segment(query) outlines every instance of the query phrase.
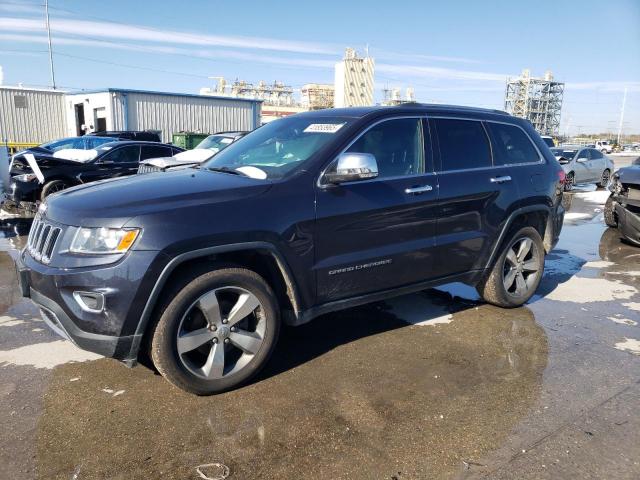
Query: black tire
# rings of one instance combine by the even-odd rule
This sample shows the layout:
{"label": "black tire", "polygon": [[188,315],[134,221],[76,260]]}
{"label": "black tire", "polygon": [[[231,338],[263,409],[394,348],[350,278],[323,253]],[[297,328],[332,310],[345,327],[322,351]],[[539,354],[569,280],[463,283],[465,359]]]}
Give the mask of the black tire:
{"label": "black tire", "polygon": [[615,212],[615,202],[611,195],[607,200],[604,207],[604,219],[607,226],[615,228],[618,227],[618,221],[617,216]]}
{"label": "black tire", "polygon": [[605,188],[609,185],[610,179],[610,173],[611,173],[609,169],[605,169],[601,175],[601,179],[597,186],[604,189]]}
{"label": "black tire", "polygon": [[[263,368],[272,353],[277,342],[280,326],[279,310],[276,298],[272,290],[263,278],[254,272],[243,268],[221,268],[203,274],[190,281],[157,312],[157,320],[151,332],[150,355],[156,369],[172,384],[185,391],[199,395],[209,395],[233,389],[247,382]],[[178,337],[182,322],[188,313],[193,310],[195,302],[214,291],[226,288],[236,288],[244,290],[255,296],[260,304],[257,310],[248,315],[261,318],[266,324],[259,349],[246,364],[236,372],[232,372],[219,378],[205,379],[192,372],[185,363],[178,352]]]}
{"label": "black tire", "polygon": [[573,172],[569,172],[565,177],[564,188],[565,193],[566,192],[572,191],[575,184],[575,176]]}
{"label": "black tire", "polygon": [[53,193],[63,190],[70,186],[62,180],[54,180],[45,184],[41,192],[41,201],[44,201],[46,197]]}
{"label": "black tire", "polygon": [[[541,236],[534,227],[525,227],[515,231],[503,245],[500,255],[491,269],[476,286],[477,291],[486,302],[505,308],[519,307],[528,301],[535,292],[541,280],[544,268],[544,260],[545,252]],[[505,286],[505,267],[510,250],[523,239],[531,239],[531,250],[535,250],[535,258],[531,258],[537,268],[535,277],[531,279],[531,283],[523,294],[509,291]],[[528,277],[525,283],[529,282]]]}

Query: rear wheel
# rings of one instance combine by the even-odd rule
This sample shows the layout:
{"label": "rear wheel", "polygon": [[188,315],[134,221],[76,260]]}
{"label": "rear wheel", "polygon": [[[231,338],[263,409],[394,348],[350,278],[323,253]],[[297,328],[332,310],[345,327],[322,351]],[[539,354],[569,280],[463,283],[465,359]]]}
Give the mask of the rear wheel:
{"label": "rear wheel", "polygon": [[617,217],[615,211],[615,202],[611,195],[607,200],[604,207],[604,219],[607,226],[615,228],[618,226],[618,222]]}
{"label": "rear wheel", "polygon": [[537,230],[532,227],[524,227],[513,234],[509,242],[505,244],[504,248],[489,274],[485,277],[477,287],[478,292],[485,301],[498,306],[508,308],[520,306],[530,299],[535,292],[541,280],[544,268],[544,248],[542,240]]}
{"label": "rear wheel", "polygon": [[45,184],[42,190],[41,195],[41,201],[44,201],[46,197],[52,194],[65,189],[70,186],[62,180],[54,180]]}
{"label": "rear wheel", "polygon": [[564,191],[569,191],[573,190],[575,183],[575,176],[573,172],[569,172],[565,177],[564,187]]}
{"label": "rear wheel", "polygon": [[262,277],[249,270],[238,268],[226,268],[206,273],[189,282],[162,311],[152,334],[151,345],[151,358],[158,371],[174,385],[186,391],[200,395],[213,394],[234,388],[249,380],[265,365],[276,344],[280,323],[276,299],[271,289]]}
{"label": "rear wheel", "polygon": [[600,183],[598,183],[598,187],[602,188],[606,188],[609,185],[610,181],[610,171],[609,169],[605,169],[602,174],[601,177]]}

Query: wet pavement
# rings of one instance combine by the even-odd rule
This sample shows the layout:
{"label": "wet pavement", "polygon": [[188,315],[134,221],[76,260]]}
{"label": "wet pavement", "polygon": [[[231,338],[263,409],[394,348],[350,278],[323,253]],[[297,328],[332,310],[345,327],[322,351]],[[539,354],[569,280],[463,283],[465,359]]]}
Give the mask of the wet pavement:
{"label": "wet pavement", "polygon": [[[24,242],[29,220],[0,220],[0,478],[23,479],[198,479],[197,466],[218,463],[228,466],[231,479],[477,479],[640,478],[640,249],[620,242],[616,232],[603,226],[602,209],[607,193],[584,187],[567,196],[568,213],[560,243],[547,258],[545,276],[536,296],[523,308],[504,310],[480,303],[473,289],[457,284],[325,316],[299,328],[284,329],[275,356],[258,379],[242,389],[212,397],[194,397],[179,391],[144,366],[133,369],[81,351],[47,331],[31,302],[18,296],[11,258]],[[200,468],[205,477],[216,478],[218,465]]]}

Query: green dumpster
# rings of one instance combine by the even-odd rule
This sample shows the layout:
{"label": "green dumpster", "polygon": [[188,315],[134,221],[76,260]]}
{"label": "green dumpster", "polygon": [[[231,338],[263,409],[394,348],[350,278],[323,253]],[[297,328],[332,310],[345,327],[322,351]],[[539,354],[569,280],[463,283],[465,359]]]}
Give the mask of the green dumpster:
{"label": "green dumpster", "polygon": [[205,133],[187,132],[179,132],[173,134],[172,143],[177,146],[189,150],[195,148],[200,142],[209,135]]}

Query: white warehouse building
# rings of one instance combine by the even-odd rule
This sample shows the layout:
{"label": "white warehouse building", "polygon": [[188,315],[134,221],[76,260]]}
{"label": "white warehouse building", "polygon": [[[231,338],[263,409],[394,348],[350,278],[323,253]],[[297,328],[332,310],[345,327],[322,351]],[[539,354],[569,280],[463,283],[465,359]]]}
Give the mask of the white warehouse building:
{"label": "white warehouse building", "polygon": [[148,130],[160,132],[163,141],[170,142],[174,133],[187,131],[206,133],[215,133],[221,131],[253,130],[260,125],[261,100],[122,89],[109,89],[71,93],[58,90],[0,86],[0,144],[37,144],[68,136],[75,136],[108,130]]}
{"label": "white warehouse building", "polygon": [[146,130],[159,131],[163,141],[170,142],[174,133],[186,131],[208,133],[236,130],[252,130],[260,126],[261,100],[250,99],[135,90],[113,89],[106,89],[97,91],[87,91],[66,95],[65,102],[67,135],[71,136],[108,130]]}

